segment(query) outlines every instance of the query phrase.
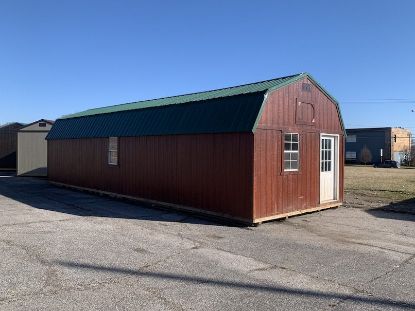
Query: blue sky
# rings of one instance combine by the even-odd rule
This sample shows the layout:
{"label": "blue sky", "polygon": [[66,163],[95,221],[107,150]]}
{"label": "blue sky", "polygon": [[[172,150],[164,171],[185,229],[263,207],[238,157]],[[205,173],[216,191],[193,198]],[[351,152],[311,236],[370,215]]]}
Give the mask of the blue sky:
{"label": "blue sky", "polygon": [[95,107],[199,91],[247,83],[302,72],[309,72],[340,101],[346,127],[385,126],[405,126],[415,131],[415,92],[415,17],[415,1],[373,1],[317,1],[145,1],[84,1],[0,0],[0,124],[12,121],[30,122],[42,118],[54,119],[63,115]]}

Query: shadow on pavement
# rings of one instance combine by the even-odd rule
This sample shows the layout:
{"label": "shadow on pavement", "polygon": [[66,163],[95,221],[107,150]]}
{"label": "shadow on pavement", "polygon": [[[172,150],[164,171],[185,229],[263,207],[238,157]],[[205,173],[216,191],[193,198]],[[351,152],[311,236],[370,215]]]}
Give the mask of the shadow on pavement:
{"label": "shadow on pavement", "polygon": [[2,178],[15,177],[16,175],[16,171],[14,170],[0,170],[0,178]]}
{"label": "shadow on pavement", "polygon": [[73,215],[80,216],[117,218],[167,222],[180,222],[194,224],[229,226],[240,227],[240,225],[183,212],[172,211],[162,207],[138,203],[134,201],[130,201],[120,200],[70,189],[58,187],[51,184],[45,179],[26,177],[15,177],[15,172],[0,171],[0,195],[4,196],[37,209],[46,210]]}
{"label": "shadow on pavement", "polygon": [[367,210],[366,212],[376,217],[381,218],[394,219],[398,220],[411,221],[415,221],[415,198],[411,198],[411,199],[389,204],[385,206]]}
{"label": "shadow on pavement", "polygon": [[100,266],[96,265],[66,261],[56,261],[55,264],[68,268],[75,269],[89,270],[101,272],[107,272],[117,274],[127,275],[155,279],[185,282],[189,284],[203,284],[211,286],[218,286],[228,288],[234,288],[242,290],[251,290],[259,292],[267,292],[273,294],[284,294],[293,296],[310,297],[315,297],[325,299],[333,299],[348,300],[365,304],[383,307],[398,307],[402,309],[415,310],[415,303],[371,296],[366,296],[363,294],[347,294],[300,289],[286,287],[261,284],[256,284],[244,282],[222,280],[218,279],[169,273],[154,272],[113,267]]}

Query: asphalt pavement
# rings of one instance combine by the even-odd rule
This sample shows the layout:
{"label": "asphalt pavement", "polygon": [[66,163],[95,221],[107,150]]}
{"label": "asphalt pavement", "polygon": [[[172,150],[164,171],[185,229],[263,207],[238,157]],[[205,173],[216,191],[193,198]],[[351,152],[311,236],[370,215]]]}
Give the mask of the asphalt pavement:
{"label": "asphalt pavement", "polygon": [[149,207],[54,186],[42,179],[22,178],[3,173],[0,178],[0,310],[415,310],[415,215],[378,210],[370,210],[344,207],[267,223],[254,227],[242,227],[201,218],[188,214]]}

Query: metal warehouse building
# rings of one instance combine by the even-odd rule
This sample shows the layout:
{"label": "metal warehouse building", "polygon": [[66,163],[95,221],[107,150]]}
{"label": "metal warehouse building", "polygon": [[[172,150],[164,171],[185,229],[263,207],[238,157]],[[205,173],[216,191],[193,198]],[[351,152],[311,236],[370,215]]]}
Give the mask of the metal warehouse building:
{"label": "metal warehouse building", "polygon": [[412,135],[409,129],[391,127],[384,127],[380,128],[368,128],[346,129],[347,134],[345,147],[346,145],[346,162],[355,163],[371,163],[382,162],[386,160],[393,160],[399,163],[409,159],[406,159],[410,153],[412,145]]}
{"label": "metal warehouse building", "polygon": [[22,128],[24,125],[20,123],[15,122],[4,125],[0,127],[0,169],[10,169],[15,170],[16,168],[17,140],[17,134],[18,130]]}
{"label": "metal warehouse building", "polygon": [[58,119],[48,135],[48,167],[50,180],[57,183],[122,195],[179,208],[230,218],[247,223],[255,223],[340,205],[343,198],[344,128],[337,102],[308,73],[291,76],[250,84],[204,92],[145,101],[90,110]]}
{"label": "metal warehouse building", "polygon": [[17,175],[22,176],[47,176],[47,144],[46,137],[53,124],[52,121],[42,119],[32,123],[20,129],[18,133],[17,170]]}

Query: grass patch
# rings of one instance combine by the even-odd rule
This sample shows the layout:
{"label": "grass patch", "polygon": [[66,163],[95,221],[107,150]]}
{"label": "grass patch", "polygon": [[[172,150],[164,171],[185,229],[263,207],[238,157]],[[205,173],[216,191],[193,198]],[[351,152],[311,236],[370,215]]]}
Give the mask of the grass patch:
{"label": "grass patch", "polygon": [[345,166],[345,190],[346,194],[362,197],[367,196],[377,200],[393,202],[398,202],[415,198],[415,170],[409,169],[401,169],[375,168],[367,166]]}

